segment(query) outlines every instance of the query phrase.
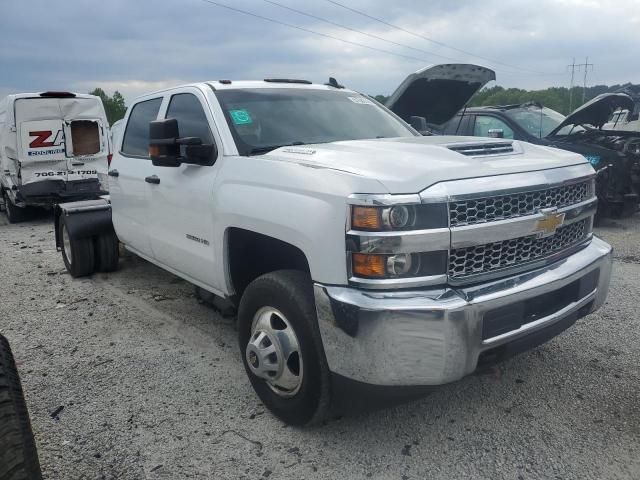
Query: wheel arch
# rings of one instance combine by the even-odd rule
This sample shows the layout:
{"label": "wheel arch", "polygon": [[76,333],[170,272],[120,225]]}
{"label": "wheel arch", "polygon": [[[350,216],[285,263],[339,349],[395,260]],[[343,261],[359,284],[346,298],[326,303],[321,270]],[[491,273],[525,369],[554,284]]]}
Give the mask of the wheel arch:
{"label": "wheel arch", "polygon": [[303,250],[297,246],[272,236],[255,231],[237,227],[228,227],[225,232],[225,271],[228,283],[228,289],[235,304],[238,302],[249,283],[260,276],[278,270],[298,270],[311,274],[309,260]]}

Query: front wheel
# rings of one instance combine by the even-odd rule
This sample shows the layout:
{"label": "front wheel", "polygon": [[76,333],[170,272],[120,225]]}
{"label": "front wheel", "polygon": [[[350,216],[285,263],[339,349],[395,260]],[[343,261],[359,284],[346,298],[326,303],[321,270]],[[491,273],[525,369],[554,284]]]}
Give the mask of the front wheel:
{"label": "front wheel", "polygon": [[18,223],[24,221],[28,212],[26,208],[19,207],[14,204],[9,197],[9,196],[4,190],[3,192],[5,213],[10,224]]}
{"label": "front wheel", "polygon": [[330,377],[318,327],[311,279],[308,274],[300,271],[282,270],[263,275],[252,282],[245,291],[241,299],[238,316],[239,326],[239,342],[245,368],[254,389],[261,400],[271,412],[286,423],[293,425],[304,425],[317,423],[327,417],[330,404]]}

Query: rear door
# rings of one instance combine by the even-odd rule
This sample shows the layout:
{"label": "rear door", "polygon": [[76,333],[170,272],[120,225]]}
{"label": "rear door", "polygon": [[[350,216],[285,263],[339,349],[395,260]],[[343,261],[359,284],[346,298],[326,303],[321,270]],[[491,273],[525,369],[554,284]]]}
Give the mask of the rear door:
{"label": "rear door", "polygon": [[148,216],[149,184],[145,182],[145,178],[153,174],[153,167],[148,154],[149,142],[149,123],[157,118],[164,97],[158,97],[140,101],[131,107],[125,119],[126,126],[121,140],[115,145],[116,151],[112,160],[109,173],[109,187],[112,206],[112,220],[119,239],[128,246],[143,256],[152,257],[149,233],[150,222]]}
{"label": "rear door", "polygon": [[65,142],[65,153],[67,160],[68,180],[72,181],[98,178],[98,174],[105,174],[108,166],[107,157],[109,150],[107,130],[102,118],[78,118],[76,119],[65,119],[63,126]]}
{"label": "rear door", "polygon": [[[48,180],[67,181],[67,160],[65,154],[65,147],[63,125],[63,120],[59,119],[30,120],[18,121],[18,127],[20,140],[18,149],[19,155],[21,184],[25,185],[31,183]],[[20,104],[21,100],[17,100],[16,105]]]}

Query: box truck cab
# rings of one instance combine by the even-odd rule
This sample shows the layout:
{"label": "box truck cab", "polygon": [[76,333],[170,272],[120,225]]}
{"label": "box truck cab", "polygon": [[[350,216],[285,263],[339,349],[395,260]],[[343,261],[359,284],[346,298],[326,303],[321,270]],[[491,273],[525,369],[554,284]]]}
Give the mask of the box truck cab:
{"label": "box truck cab", "polygon": [[108,124],[103,104],[98,96],[66,92],[16,93],[0,101],[0,188],[7,216],[11,224],[23,219],[27,208],[32,206],[45,207],[64,201],[90,199],[106,193],[101,181],[108,169],[109,143]]}

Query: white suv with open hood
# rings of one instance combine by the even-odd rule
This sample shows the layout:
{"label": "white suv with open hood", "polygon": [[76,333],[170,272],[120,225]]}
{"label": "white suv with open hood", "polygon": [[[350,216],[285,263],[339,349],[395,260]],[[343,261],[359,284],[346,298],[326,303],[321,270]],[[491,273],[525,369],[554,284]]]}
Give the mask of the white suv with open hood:
{"label": "white suv with open hood", "polygon": [[102,102],[98,96],[65,92],[45,92],[41,93],[25,93],[10,95],[0,101],[0,188],[9,222],[17,222],[23,218],[27,206],[47,206],[67,200],[78,200],[96,197],[105,192],[102,184],[105,180],[110,152],[107,119]]}

